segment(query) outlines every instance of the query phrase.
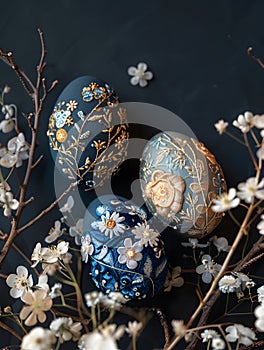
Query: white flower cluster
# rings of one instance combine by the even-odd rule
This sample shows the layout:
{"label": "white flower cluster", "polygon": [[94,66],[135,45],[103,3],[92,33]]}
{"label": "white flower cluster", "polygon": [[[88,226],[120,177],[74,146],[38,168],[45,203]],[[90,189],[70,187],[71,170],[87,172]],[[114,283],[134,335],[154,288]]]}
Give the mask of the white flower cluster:
{"label": "white flower cluster", "polygon": [[[126,264],[129,269],[134,269],[137,267],[138,263],[143,257],[141,252],[143,248],[148,246],[153,247],[157,246],[160,236],[159,232],[149,226],[146,221],[142,223],[137,223],[132,231],[136,240],[133,244],[132,238],[126,238],[123,243],[124,245],[118,248],[117,251],[119,253],[118,262],[121,264]],[[94,221],[91,225],[93,229],[98,229],[107,236],[111,238],[114,236],[118,236],[126,231],[126,224],[123,224],[125,217],[119,215],[121,214],[115,211],[111,213],[107,210],[105,211],[102,207],[102,214],[100,218],[102,220]],[[89,235],[87,235],[84,243],[83,241],[81,251],[82,253],[83,259],[86,263],[88,260],[88,255],[92,255],[93,249]],[[83,250],[86,252],[83,255]]]}
{"label": "white flower cluster", "polygon": [[72,259],[72,255],[68,252],[69,242],[61,241],[56,245],[45,247],[41,247],[41,244],[38,242],[35,247],[32,254],[31,259],[34,263],[33,263],[32,267],[37,267],[38,263],[42,263],[42,266],[44,270],[44,273],[48,273],[49,275],[53,275],[56,271],[56,270],[60,268],[59,263],[60,262],[66,263],[70,263]]}
{"label": "white flower cluster", "polygon": [[255,308],[254,313],[257,319],[256,318],[255,324],[256,328],[261,332],[264,332],[264,284],[257,289],[258,301],[261,304]]}
{"label": "white flower cluster", "polygon": [[8,141],[7,147],[4,147],[0,148],[0,165],[6,168],[11,168],[14,166],[18,167],[22,166],[23,162],[23,160],[25,160],[29,158],[29,148],[30,148],[29,144],[25,141],[25,137],[23,133],[21,132],[17,135],[19,136],[14,137]]}
{"label": "white flower cluster", "polygon": [[215,330],[211,329],[205,329],[201,334],[202,342],[211,342],[212,349],[215,350],[221,350],[225,349],[225,343],[223,339],[221,337]]}
{"label": "white flower cluster", "polygon": [[240,298],[244,296],[244,292],[243,292],[246,288],[249,289],[255,286],[255,283],[246,275],[242,273],[234,272],[233,271],[231,275],[225,275],[220,279],[218,284],[219,286],[219,290],[223,293],[236,293],[238,298]]}

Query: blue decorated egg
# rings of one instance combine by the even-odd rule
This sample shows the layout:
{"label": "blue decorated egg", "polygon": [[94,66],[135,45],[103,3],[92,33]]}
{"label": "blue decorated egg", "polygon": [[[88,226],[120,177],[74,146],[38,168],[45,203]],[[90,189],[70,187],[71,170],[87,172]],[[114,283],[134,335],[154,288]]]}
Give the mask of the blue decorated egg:
{"label": "blue decorated egg", "polygon": [[155,135],[147,144],[143,152],[140,167],[140,180],[143,196],[146,204],[150,212],[161,222],[165,225],[173,228],[180,233],[192,237],[200,238],[211,232],[221,222],[222,214],[213,212],[211,208],[212,200],[226,190],[226,184],[221,167],[216,160],[213,154],[206,148],[204,144],[194,139],[179,133],[169,131]]}
{"label": "blue decorated egg", "polygon": [[57,169],[62,173],[71,181],[77,180],[85,190],[95,187],[103,183],[103,181],[114,173],[118,166],[124,159],[126,153],[128,133],[128,127],[126,121],[126,111],[118,105],[118,97],[112,88],[106,83],[94,77],[88,76],[81,76],[69,83],[61,93],[57,100],[49,120],[47,135],[49,139],[51,154],[55,162]]}
{"label": "blue decorated egg", "polygon": [[118,292],[122,294],[126,300],[142,300],[153,297],[160,291],[163,286],[167,272],[167,259],[164,253],[163,243],[158,232],[151,227],[145,210],[137,206],[136,204],[121,197],[107,196],[102,196],[92,202],[88,207],[85,219],[85,227],[86,231],[82,237],[82,242],[81,251],[83,260],[90,263],[91,272],[92,278],[96,285],[103,293]]}

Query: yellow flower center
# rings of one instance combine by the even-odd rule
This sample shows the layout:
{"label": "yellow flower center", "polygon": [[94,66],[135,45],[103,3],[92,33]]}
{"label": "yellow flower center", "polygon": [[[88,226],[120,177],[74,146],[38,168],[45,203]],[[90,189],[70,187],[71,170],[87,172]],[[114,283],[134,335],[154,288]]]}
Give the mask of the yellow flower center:
{"label": "yellow flower center", "polygon": [[144,233],[144,237],[149,238],[151,235],[149,231],[145,231]]}
{"label": "yellow flower center", "polygon": [[126,253],[127,258],[131,259],[135,256],[135,252],[133,248],[131,248],[127,250]]}
{"label": "yellow flower center", "polygon": [[109,220],[106,220],[105,225],[108,229],[113,229],[116,225],[116,224],[115,220],[111,219],[107,219]]}

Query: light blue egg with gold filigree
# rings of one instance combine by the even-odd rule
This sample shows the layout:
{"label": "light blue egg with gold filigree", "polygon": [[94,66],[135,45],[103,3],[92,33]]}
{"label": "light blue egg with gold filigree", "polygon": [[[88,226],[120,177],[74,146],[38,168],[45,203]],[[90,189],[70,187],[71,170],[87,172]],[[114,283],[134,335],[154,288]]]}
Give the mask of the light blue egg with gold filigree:
{"label": "light blue egg with gold filigree", "polygon": [[86,190],[90,189],[102,184],[104,180],[113,174],[119,165],[124,159],[126,153],[128,134],[128,128],[125,110],[119,107],[117,94],[107,83],[97,78],[90,76],[82,76],[73,80],[63,89],[56,102],[49,119],[47,135],[49,140],[51,154],[57,169],[68,178],[71,182],[78,181],[80,187]]}
{"label": "light blue egg with gold filigree", "polygon": [[103,293],[108,294],[112,292],[121,293],[125,300],[143,300],[154,297],[162,288],[164,284],[167,271],[167,259],[164,252],[163,243],[158,232],[149,224],[147,211],[122,197],[109,196],[105,195],[96,199],[88,206],[85,218],[85,232],[82,237],[82,242],[81,251],[83,260],[90,264],[92,278],[96,285]]}
{"label": "light blue egg with gold filigree", "polygon": [[226,183],[223,172],[214,155],[207,149],[203,143],[199,142],[195,139],[172,131],[167,131],[155,135],[147,144],[143,152],[140,167],[140,180],[143,197],[150,212],[161,222],[166,226],[173,227],[178,233],[193,237],[200,238],[211,232],[221,222],[222,214],[216,213],[211,209],[212,201],[226,189]]}

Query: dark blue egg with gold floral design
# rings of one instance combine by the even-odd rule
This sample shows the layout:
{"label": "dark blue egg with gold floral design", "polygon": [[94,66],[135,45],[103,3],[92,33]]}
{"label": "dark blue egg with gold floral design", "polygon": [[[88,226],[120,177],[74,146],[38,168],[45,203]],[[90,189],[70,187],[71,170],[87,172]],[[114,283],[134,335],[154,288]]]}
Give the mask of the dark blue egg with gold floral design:
{"label": "dark blue egg with gold floral design", "polygon": [[179,133],[168,131],[156,135],[148,142],[143,152],[140,167],[140,180],[142,192],[147,206],[150,212],[161,222],[165,225],[173,228],[179,233],[192,237],[200,238],[213,231],[220,222],[222,217],[222,213],[216,213],[211,208],[213,199],[226,190],[226,184],[223,172],[220,166],[211,152],[207,149],[203,143],[199,142],[195,139]]}
{"label": "dark blue egg with gold floral design", "polygon": [[71,181],[79,181],[80,185],[86,190],[93,188],[103,183],[105,179],[115,172],[118,166],[124,159],[126,153],[128,134],[128,129],[125,110],[118,105],[118,98],[114,90],[106,83],[94,77],[88,76],[82,76],[74,80],[67,85],[61,93],[55,105],[49,120],[47,135],[49,139],[51,153],[57,168],[62,173]]}
{"label": "dark blue egg with gold floral design", "polygon": [[112,292],[122,293],[123,297],[127,300],[141,300],[154,297],[163,287],[167,271],[167,259],[164,252],[163,245],[159,232],[152,228],[149,222],[147,213],[144,209],[137,206],[136,204],[121,197],[107,196],[100,197],[92,202],[88,207],[85,219],[85,228],[86,232],[83,234],[81,250],[83,260],[90,263],[92,278],[96,285],[103,293],[108,294]]}

